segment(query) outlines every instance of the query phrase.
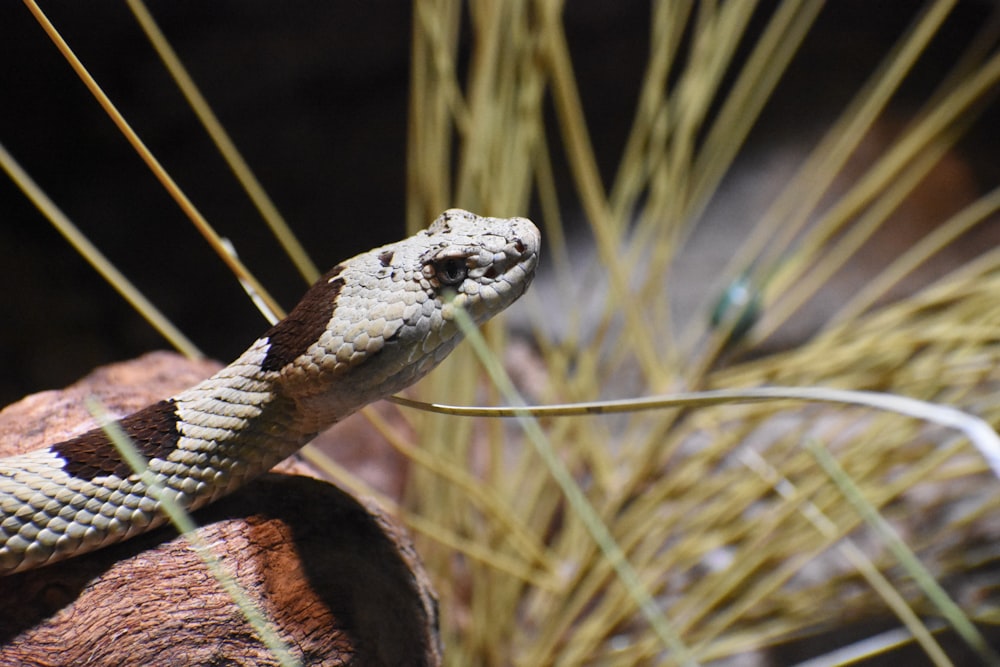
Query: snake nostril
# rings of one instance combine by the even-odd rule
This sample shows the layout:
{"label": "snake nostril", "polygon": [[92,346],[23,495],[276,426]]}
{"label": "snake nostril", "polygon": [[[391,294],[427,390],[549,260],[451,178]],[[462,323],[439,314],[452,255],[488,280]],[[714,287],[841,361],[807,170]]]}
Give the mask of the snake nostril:
{"label": "snake nostril", "polygon": [[516,239],[514,245],[515,248],[518,253],[522,253],[525,251],[525,247],[523,243],[520,239]]}

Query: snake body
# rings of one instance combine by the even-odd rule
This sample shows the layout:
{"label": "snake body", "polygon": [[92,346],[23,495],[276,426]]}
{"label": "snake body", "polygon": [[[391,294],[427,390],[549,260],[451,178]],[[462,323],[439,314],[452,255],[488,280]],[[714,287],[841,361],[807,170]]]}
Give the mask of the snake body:
{"label": "snake body", "polygon": [[[399,391],[425,375],[453,349],[461,337],[453,318],[455,305],[463,307],[479,324],[504,309],[524,293],[534,274],[540,242],[538,229],[526,218],[486,218],[454,208],[442,214],[428,229],[400,242],[369,251],[335,266],[313,285],[290,314],[255,341],[238,359],[196,386],[125,417],[118,423],[147,459],[156,481],[184,507],[195,510],[238,488],[299,449],[322,430],[373,401]],[[145,483],[123,461],[101,428],[27,454],[0,459],[0,576],[25,570],[98,549],[162,525],[164,516]]]}

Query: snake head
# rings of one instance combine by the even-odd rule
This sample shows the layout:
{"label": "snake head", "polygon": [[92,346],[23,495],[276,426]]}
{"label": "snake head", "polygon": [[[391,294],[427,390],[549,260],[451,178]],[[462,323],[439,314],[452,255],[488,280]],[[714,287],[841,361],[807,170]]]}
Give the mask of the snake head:
{"label": "snake head", "polygon": [[262,366],[265,371],[279,371],[284,392],[311,405],[306,410],[338,419],[370,401],[399,391],[432,370],[462,338],[454,319],[454,308],[463,307],[478,324],[505,309],[525,292],[535,274],[541,237],[534,223],[524,218],[486,218],[454,208],[443,213],[429,228],[405,240],[374,249],[337,265],[314,285],[288,317],[266,334],[268,349]]}
{"label": "snake head", "polygon": [[540,240],[538,229],[531,221],[524,218],[484,218],[460,209],[452,209],[445,212],[422,234],[434,244],[421,257],[422,273],[437,300],[443,299],[441,314],[446,321],[452,320],[454,307],[463,307],[479,325],[507,307],[523,294],[532,281],[537,263]]}

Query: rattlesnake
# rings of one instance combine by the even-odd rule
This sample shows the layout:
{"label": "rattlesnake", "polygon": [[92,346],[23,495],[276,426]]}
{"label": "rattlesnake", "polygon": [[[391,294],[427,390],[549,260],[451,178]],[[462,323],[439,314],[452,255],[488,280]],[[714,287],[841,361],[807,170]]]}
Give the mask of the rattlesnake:
{"label": "rattlesnake", "polygon": [[[413,237],[363,253],[334,267],[313,285],[290,314],[255,341],[238,359],[196,386],[121,419],[119,424],[146,458],[157,483],[186,509],[196,510],[246,483],[300,448],[322,430],[373,401],[399,391],[425,375],[451,351],[462,337],[454,319],[454,308],[461,307],[479,324],[501,311],[522,295],[534,277],[541,237],[531,220],[487,218],[453,208]],[[101,428],[27,454],[0,459],[0,575],[18,572],[104,547],[154,528],[165,521],[158,503],[144,481],[124,462]]]}

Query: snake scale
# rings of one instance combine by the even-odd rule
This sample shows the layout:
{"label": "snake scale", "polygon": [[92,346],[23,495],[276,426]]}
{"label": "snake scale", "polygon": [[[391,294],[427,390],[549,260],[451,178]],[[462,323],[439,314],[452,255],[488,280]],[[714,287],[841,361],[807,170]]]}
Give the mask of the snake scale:
{"label": "snake scale", "polygon": [[[228,494],[299,449],[322,430],[368,404],[403,389],[425,375],[451,351],[462,337],[454,321],[454,306],[462,306],[478,324],[500,312],[523,294],[533,278],[540,244],[539,230],[526,218],[487,218],[452,208],[415,236],[359,255],[332,268],[311,287],[290,314],[255,341],[238,359],[196,386],[121,419],[119,423],[147,459],[155,480],[183,506],[192,511]],[[95,550],[150,530],[166,520],[148,488],[126,464],[100,428],[27,454],[0,459],[0,575],[22,571]]]}

